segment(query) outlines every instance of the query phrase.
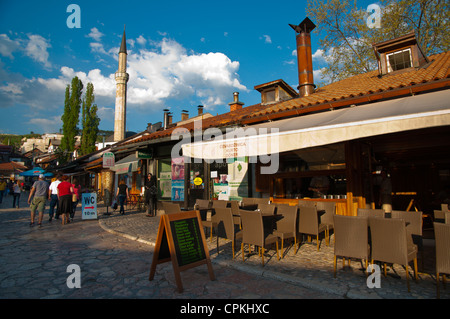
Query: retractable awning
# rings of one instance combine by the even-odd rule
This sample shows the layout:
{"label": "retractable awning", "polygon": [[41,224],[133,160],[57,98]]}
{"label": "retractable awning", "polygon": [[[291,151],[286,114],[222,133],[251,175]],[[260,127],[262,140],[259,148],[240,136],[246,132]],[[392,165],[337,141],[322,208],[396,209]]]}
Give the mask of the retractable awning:
{"label": "retractable awning", "polygon": [[231,130],[222,136],[215,136],[213,140],[182,144],[183,155],[192,158],[215,159],[246,156],[258,156],[329,144],[372,136],[418,129],[450,125],[450,90],[446,90],[359,106],[313,114],[246,127]]}
{"label": "retractable awning", "polygon": [[133,172],[138,170],[138,163],[139,159],[137,158],[135,153],[133,154],[128,156],[116,162],[115,166],[110,169],[116,172],[116,174],[122,174],[130,172]]}

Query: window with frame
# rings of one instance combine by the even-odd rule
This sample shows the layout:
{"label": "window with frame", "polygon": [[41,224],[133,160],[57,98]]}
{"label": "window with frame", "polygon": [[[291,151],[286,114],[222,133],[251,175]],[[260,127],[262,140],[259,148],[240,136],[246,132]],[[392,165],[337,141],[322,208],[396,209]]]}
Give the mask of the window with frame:
{"label": "window with frame", "polygon": [[411,49],[409,48],[407,49],[390,53],[386,55],[387,61],[387,66],[388,72],[391,72],[400,70],[412,67],[412,62]]}

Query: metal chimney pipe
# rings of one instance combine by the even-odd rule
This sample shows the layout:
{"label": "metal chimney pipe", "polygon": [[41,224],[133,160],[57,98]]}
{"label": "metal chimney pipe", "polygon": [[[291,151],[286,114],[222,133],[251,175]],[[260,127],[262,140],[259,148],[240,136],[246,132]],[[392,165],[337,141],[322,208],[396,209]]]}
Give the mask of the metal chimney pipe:
{"label": "metal chimney pipe", "polygon": [[166,129],[168,125],[168,121],[169,109],[164,109],[163,112],[164,110],[163,126],[164,129]]}
{"label": "metal chimney pipe", "polygon": [[315,91],[315,87],[313,76],[312,54],[311,45],[311,41],[310,32],[316,27],[312,21],[308,18],[305,18],[298,26],[289,24],[297,32],[296,39],[297,50],[298,70],[299,85],[298,88],[300,97],[307,96],[311,95]]}

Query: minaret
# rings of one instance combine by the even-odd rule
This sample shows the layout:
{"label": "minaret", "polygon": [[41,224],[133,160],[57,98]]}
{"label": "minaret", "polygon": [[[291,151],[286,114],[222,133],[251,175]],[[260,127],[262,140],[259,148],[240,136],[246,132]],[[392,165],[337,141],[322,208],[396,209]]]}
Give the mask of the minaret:
{"label": "minaret", "polygon": [[126,130],[126,104],[127,88],[127,84],[129,77],[128,73],[126,73],[127,60],[126,37],[124,28],[123,36],[119,53],[119,65],[118,70],[115,74],[116,84],[116,95],[115,112],[114,135],[114,141],[116,142],[124,139]]}

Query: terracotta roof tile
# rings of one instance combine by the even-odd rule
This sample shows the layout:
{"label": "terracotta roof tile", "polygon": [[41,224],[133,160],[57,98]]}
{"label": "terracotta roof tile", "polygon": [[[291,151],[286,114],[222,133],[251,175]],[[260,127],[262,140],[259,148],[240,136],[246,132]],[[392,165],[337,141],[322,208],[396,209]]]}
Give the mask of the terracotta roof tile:
{"label": "terracotta roof tile", "polygon": [[450,51],[443,53],[434,55],[429,57],[430,63],[424,67],[414,68],[402,72],[398,72],[378,77],[378,70],[376,70],[361,74],[318,88],[315,93],[309,96],[296,98],[291,100],[269,105],[259,111],[250,113],[249,117],[253,118],[265,115],[289,110],[296,109],[358,97],[369,96],[373,94],[396,90],[397,89],[448,78],[450,73]]}
{"label": "terracotta roof tile", "polygon": [[[208,118],[202,120],[202,130],[212,127],[220,127],[253,121],[252,119],[259,118],[263,119],[265,115],[269,115],[280,113],[280,118],[284,116],[283,112],[289,111],[294,112],[304,112],[306,109],[329,103],[329,107],[333,107],[331,103],[367,97],[375,99],[377,95],[387,92],[391,92],[395,95],[395,90],[400,88],[411,87],[424,83],[430,83],[437,80],[445,80],[450,78],[450,51],[443,53],[434,55],[429,57],[430,63],[424,66],[378,77],[378,70],[376,70],[361,74],[318,88],[315,93],[309,96],[296,98],[268,105],[255,104],[247,107]],[[172,126],[167,129],[151,133],[145,133],[140,137],[123,143],[117,146],[118,150],[122,146],[143,142],[170,136],[175,129],[180,128],[185,128],[190,131],[194,131],[194,121],[180,126]]]}

